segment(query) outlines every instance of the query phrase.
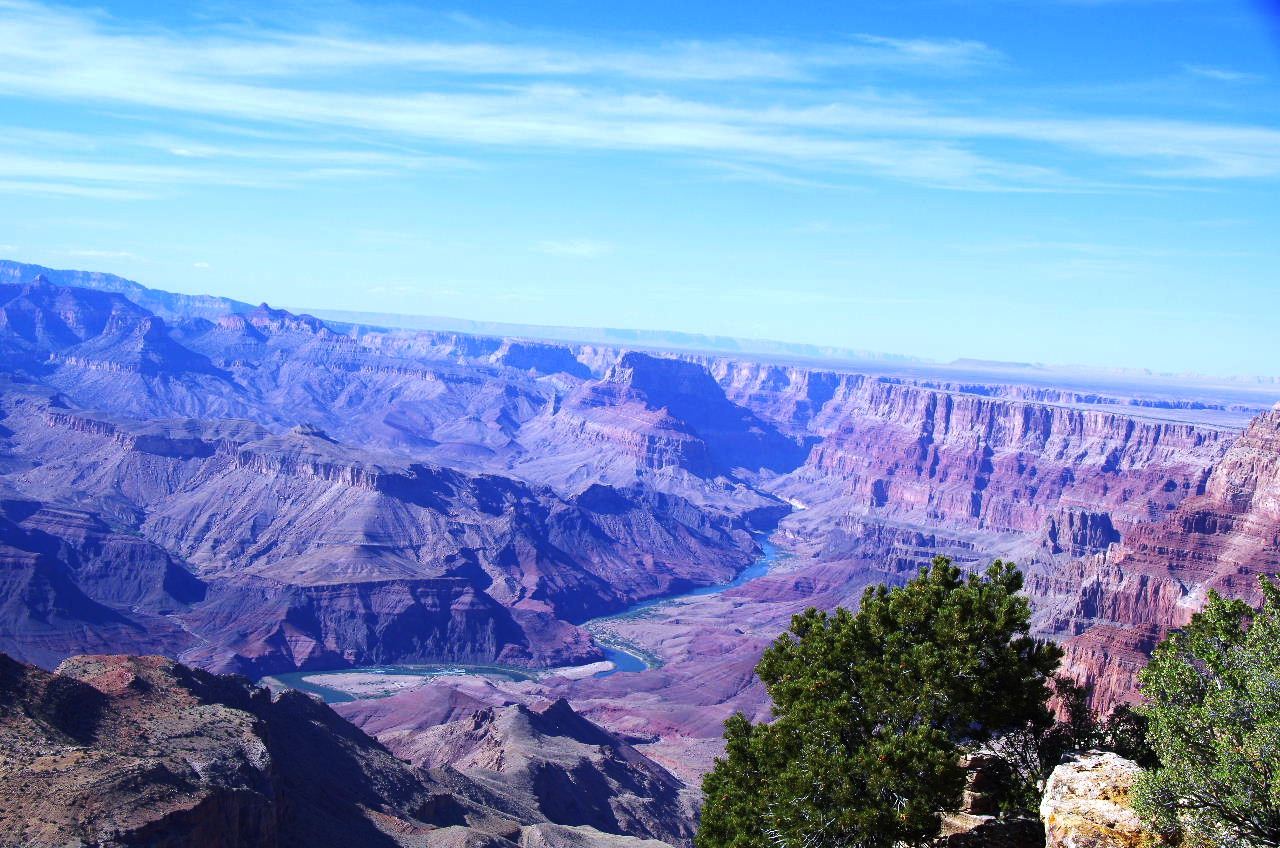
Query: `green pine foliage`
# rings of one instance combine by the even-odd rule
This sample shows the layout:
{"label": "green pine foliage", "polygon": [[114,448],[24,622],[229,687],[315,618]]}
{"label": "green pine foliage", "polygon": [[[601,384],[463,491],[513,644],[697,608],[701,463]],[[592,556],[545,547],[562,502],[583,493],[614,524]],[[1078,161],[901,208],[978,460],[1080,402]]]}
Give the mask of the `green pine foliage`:
{"label": "green pine foliage", "polygon": [[839,608],[832,616],[812,609],[794,618],[790,629],[765,652],[757,670],[772,699],[774,721],[755,726],[738,714],[725,723],[726,753],[704,782],[705,804],[696,843],[699,848],[876,848],[921,843],[938,832],[939,811],[958,807],[965,777],[957,765],[961,744],[981,742],[1013,728],[1048,728],[1053,721],[1046,707],[1050,680],[1062,655],[1059,648],[1029,637],[1029,605],[1021,594],[1022,576],[1013,564],[997,561],[982,575],[966,575],[941,556],[903,588],[868,588],[857,614]]}
{"label": "green pine foliage", "polygon": [[1158,647],[1140,677],[1142,693],[1149,703],[1141,710],[1147,722],[1146,736],[1160,763],[1140,777],[1135,794],[1136,807],[1161,829],[1182,834],[1182,846],[1241,848],[1280,846],[1280,588],[1264,578],[1261,610],[1211,593],[1205,607],[1185,629],[1172,634]]}

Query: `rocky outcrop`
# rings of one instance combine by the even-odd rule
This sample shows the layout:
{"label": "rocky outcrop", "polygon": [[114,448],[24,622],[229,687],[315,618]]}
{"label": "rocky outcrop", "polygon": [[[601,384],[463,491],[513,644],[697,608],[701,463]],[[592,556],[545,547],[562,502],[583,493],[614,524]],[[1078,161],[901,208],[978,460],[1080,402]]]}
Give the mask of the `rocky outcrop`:
{"label": "rocky outcrop", "polygon": [[1161,520],[1135,526],[1118,546],[1073,566],[1076,589],[1066,596],[1061,621],[1073,620],[1077,625],[1067,630],[1067,663],[1079,677],[1093,681],[1095,707],[1105,711],[1119,701],[1134,697],[1137,675],[1150,651],[1168,629],[1185,624],[1204,602],[1210,590],[1250,600],[1258,600],[1257,576],[1280,573],[1280,409],[1259,416],[1213,468],[1199,494],[1186,499]]}
{"label": "rocky outcrop", "polygon": [[1088,626],[1081,634],[1066,639],[1061,643],[1065,653],[1063,665],[1071,675],[1088,684],[1089,697],[1093,710],[1101,715],[1108,715],[1118,704],[1138,702],[1137,682],[1139,673],[1145,668],[1152,653],[1167,632],[1167,628],[1159,624],[1128,626],[1100,623]]}
{"label": "rocky outcrop", "polygon": [[132,535],[113,531],[97,514],[80,509],[58,508],[14,494],[0,497],[0,646],[19,659],[52,667],[70,653],[70,647],[104,650],[165,650],[175,654],[190,647],[195,641],[167,616],[186,611],[205,598],[205,585],[160,547]]}
{"label": "rocky outcrop", "polygon": [[987,815],[976,815],[965,813],[954,813],[943,816],[940,834],[931,844],[935,848],[1045,848],[1044,826],[1036,819],[1022,817],[1004,818]]}
{"label": "rocky outcrop", "polygon": [[589,368],[575,357],[570,349],[562,345],[509,339],[504,341],[498,351],[493,354],[491,359],[494,363],[507,367],[549,375],[566,374],[584,379],[592,376]]}
{"label": "rocky outcrop", "polygon": [[978,750],[966,754],[958,764],[967,773],[961,809],[943,816],[940,836],[931,843],[936,848],[1044,848],[1044,829],[1040,820],[1024,816],[1001,816],[1000,801],[1008,788],[1012,772],[1008,762],[991,751]]}
{"label": "rocky outcrop", "polygon": [[705,367],[685,360],[625,351],[600,380],[588,380],[524,429],[522,442],[541,457],[584,456],[594,477],[603,482],[629,482],[639,476],[677,477],[687,474],[695,488],[706,491],[707,481],[762,469],[785,471],[797,467],[806,451],[800,441],[786,436],[742,406],[730,402]]}
{"label": "rocky outcrop", "polygon": [[822,496],[845,499],[853,508],[899,519],[1004,532],[1037,533],[1049,515],[1064,506],[1106,508],[1114,520],[1143,521],[1174,506],[1200,486],[1208,469],[1232,441],[1231,432],[1192,425],[1135,419],[1121,414],[951,393],[866,378],[850,378],[828,405],[840,410],[829,433],[811,452],[803,467],[778,488],[786,494],[812,504]]}
{"label": "rocky outcrop", "polygon": [[1143,526],[1128,537],[1122,550],[1111,560],[1121,567],[1158,570],[1191,585],[1214,587],[1233,594],[1256,594],[1253,575],[1280,570],[1280,407],[1255,419],[1211,472],[1201,494],[1181,503],[1175,513],[1163,520]]}
{"label": "rocky outcrop", "polygon": [[754,411],[786,432],[800,436],[813,432],[823,432],[827,429],[822,422],[830,418],[822,412],[849,376],[830,371],[782,365],[770,365],[721,359],[709,363],[709,369],[731,400]]}
{"label": "rocky outcrop", "polygon": [[[460,720],[436,726],[401,726],[379,737],[390,749],[416,765],[433,770],[440,780],[476,802],[515,812],[524,820],[543,820],[564,826],[588,826],[602,832],[654,838],[673,845],[690,845],[695,827],[692,798],[681,782],[624,741],[577,714],[563,698],[535,710],[522,705],[486,708]],[[377,712],[365,714],[365,720],[377,723]]]}
{"label": "rocky outcrop", "polygon": [[1075,557],[1082,557],[1104,551],[1112,544],[1120,541],[1120,535],[1116,530],[1108,513],[1075,508],[1061,508],[1046,517],[1043,534],[1043,544],[1051,555],[1064,554]]}
{"label": "rocky outcrop", "polygon": [[[1257,395],[1245,403],[1227,393],[1218,399],[1188,398],[1184,389],[1174,385],[1155,395],[1133,396],[1134,381],[1116,380],[1105,388],[1071,388],[1073,377],[1069,370],[1024,374],[1021,381],[1013,368],[986,369],[978,362],[963,378],[964,362],[953,362],[948,369],[865,363],[880,382],[948,393],[1063,407],[1091,408],[1171,419],[1181,418],[1180,412],[1212,411],[1232,414],[1211,416],[1226,421],[1234,417],[1242,423],[1268,406]],[[860,378],[852,369],[837,370],[753,361],[748,357],[734,359],[697,357],[704,361],[730,398],[771,421],[798,431],[828,432],[835,417],[826,402],[847,393],[847,381]]]}
{"label": "rocky outcrop", "polygon": [[118,294],[60,287],[41,275],[25,285],[0,285],[0,351],[34,366],[51,360],[75,368],[97,369],[150,376],[186,373],[216,373],[209,360],[174,341],[164,320]]}
{"label": "rocky outcrop", "polygon": [[1161,843],[1157,835],[1148,828],[1132,808],[1130,799],[1134,780],[1141,770],[1138,765],[1113,753],[1095,751],[1071,757],[1055,769],[1047,783],[1040,810],[1046,833],[1046,848],[1153,848]]}
{"label": "rocky outcrop", "polygon": [[131,301],[166,319],[188,320],[194,316],[211,319],[252,309],[251,305],[227,298],[208,295],[190,295],[167,292],[145,287],[136,282],[107,273],[78,270],[58,270],[32,264],[0,259],[0,283],[19,285],[37,279],[42,279],[58,286],[75,287],[122,294]]}
{"label": "rocky outcrop", "polygon": [[474,802],[390,754],[384,747],[308,696],[290,691],[275,697],[241,678],[215,676],[159,657],[85,656],[68,659],[52,674],[0,656],[0,845],[30,848],[154,846],[164,848],[193,845],[235,848],[319,848],[358,845],[374,848],[471,846],[491,848],[544,845],[577,845],[586,848],[646,848],[660,844],[584,828],[548,826],[542,818],[521,819],[521,810],[500,810]]}
{"label": "rocky outcrop", "polygon": [[521,830],[519,848],[667,848],[668,843],[653,840],[624,837],[602,832],[589,827],[574,828],[548,823],[529,826]]}
{"label": "rocky outcrop", "polygon": [[160,658],[106,656],[69,659],[52,675],[0,656],[0,759],[0,814],[5,844],[38,846],[203,844],[233,846],[404,844],[393,834],[422,835],[447,822],[432,820],[449,809],[443,794],[323,706],[295,692],[276,699],[242,681],[212,676]]}
{"label": "rocky outcrop", "polygon": [[428,664],[442,662],[520,666],[569,665],[597,660],[601,654],[583,631],[544,612],[506,608],[463,578],[376,580],[303,586],[257,577],[235,577],[212,582],[208,599],[184,614],[183,621],[192,632],[215,637],[181,654],[184,660],[220,672],[235,672],[255,677],[297,669],[326,669],[394,663]]}
{"label": "rocky outcrop", "polygon": [[624,353],[605,377],[605,382],[621,387],[641,398],[649,408],[663,409],[707,444],[711,460],[721,469],[745,468],[752,469],[766,468],[776,471],[788,471],[800,464],[806,452],[803,445],[782,435],[771,425],[760,419],[746,408],[730,401],[710,373],[701,365],[680,360],[633,352]]}

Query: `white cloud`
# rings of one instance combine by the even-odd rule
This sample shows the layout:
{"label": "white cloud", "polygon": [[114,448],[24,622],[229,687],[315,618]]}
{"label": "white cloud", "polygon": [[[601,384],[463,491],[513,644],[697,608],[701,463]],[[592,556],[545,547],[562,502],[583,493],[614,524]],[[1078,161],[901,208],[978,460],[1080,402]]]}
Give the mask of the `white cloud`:
{"label": "white cloud", "polygon": [[137,258],[133,253],[125,251],[92,249],[68,249],[61,251],[64,255],[87,258],[110,259],[133,259]]}
{"label": "white cloud", "polygon": [[[856,35],[836,43],[677,42],[626,49],[587,44],[523,44],[513,40],[463,43],[238,29],[197,37],[126,26],[102,13],[75,12],[19,0],[0,0],[0,94],[207,122],[211,135],[253,137],[254,143],[201,141],[160,133],[98,145],[92,139],[8,133],[0,142],[0,191],[138,199],[186,185],[282,186],[300,181],[393,175],[425,168],[476,168],[473,158],[448,151],[488,148],[625,151],[692,157],[735,177],[820,188],[865,175],[951,189],[1084,191],[1173,181],[1280,177],[1280,130],[1269,127],[1141,117],[1059,116],[949,102],[805,84],[837,71],[842,85],[859,69],[881,75],[925,71],[950,75],[1001,66],[1005,57],[982,42]],[[599,255],[599,248],[549,242],[562,245],[558,255]],[[1084,161],[1064,164],[1063,149]]]}
{"label": "white cloud", "polygon": [[406,284],[396,284],[392,285],[378,285],[370,287],[366,290],[368,294],[381,295],[388,294],[403,295],[420,293],[422,291],[418,286]]}
{"label": "white cloud", "polygon": [[[878,48],[879,52],[875,57],[876,63],[888,66],[946,69],[952,71],[996,66],[1005,63],[1004,54],[984,43],[972,40],[952,39],[939,40],[931,39],[904,39],[863,34],[857,38],[867,47]],[[867,55],[866,60],[871,61],[872,55]]]}
{"label": "white cloud", "polygon": [[1222,82],[1256,82],[1265,79],[1261,75],[1253,73],[1204,65],[1186,64],[1183,69],[1191,75]]}
{"label": "white cloud", "polygon": [[606,242],[587,239],[569,239],[567,240],[548,240],[539,242],[535,246],[536,251],[547,255],[582,258],[593,258],[605,255],[613,251],[613,246]]}
{"label": "white cloud", "polygon": [[150,192],[116,188],[106,188],[45,180],[10,180],[0,179],[0,194],[21,195],[37,195],[105,200],[140,200],[152,198],[155,194]]}
{"label": "white cloud", "polygon": [[264,31],[245,27],[218,35],[188,38],[161,31],[127,30],[105,15],[77,13],[25,0],[0,1],[0,32],[7,35],[3,52],[17,60],[40,62],[51,58],[50,50],[92,50],[78,55],[59,54],[60,65],[70,60],[81,67],[100,64],[109,78],[121,69],[136,79],[163,76],[238,79],[285,78],[383,68],[403,73],[539,77],[607,76],[648,80],[795,80],[835,68],[871,68],[958,71],[986,67],[1003,61],[1002,53],[981,42],[958,39],[902,39],[863,34],[823,43],[782,45],[760,40],[665,41],[624,49],[571,39],[554,39],[541,32],[535,44],[508,40],[460,42],[298,32]]}

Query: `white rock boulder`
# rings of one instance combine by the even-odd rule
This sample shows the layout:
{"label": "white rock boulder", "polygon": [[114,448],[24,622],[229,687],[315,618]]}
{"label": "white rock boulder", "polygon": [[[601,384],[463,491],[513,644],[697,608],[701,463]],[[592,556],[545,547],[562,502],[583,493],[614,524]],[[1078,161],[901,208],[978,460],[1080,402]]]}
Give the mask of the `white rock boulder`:
{"label": "white rock boulder", "polygon": [[1047,783],[1040,809],[1046,832],[1046,848],[1148,848],[1162,844],[1158,838],[1131,807],[1131,794],[1134,783],[1141,769],[1137,764],[1114,753],[1093,751],[1073,757],[1057,767]]}

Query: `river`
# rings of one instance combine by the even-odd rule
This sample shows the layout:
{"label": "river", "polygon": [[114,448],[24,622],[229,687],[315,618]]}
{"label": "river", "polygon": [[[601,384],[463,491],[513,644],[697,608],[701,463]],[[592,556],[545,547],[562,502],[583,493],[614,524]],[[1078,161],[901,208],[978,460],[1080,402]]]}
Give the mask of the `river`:
{"label": "river", "polygon": [[[774,567],[782,554],[769,542],[761,541],[761,555],[730,582],[698,588],[682,593],[644,600],[618,612],[588,620],[580,625],[592,634],[607,659],[613,663],[613,668],[594,674],[598,678],[622,672],[640,672],[661,664],[659,660],[621,639],[609,629],[609,624],[635,618],[664,605],[685,599],[716,594],[742,585],[766,574]],[[379,665],[328,671],[303,671],[272,675],[269,679],[287,687],[317,695],[327,703],[338,703],[356,700],[356,696],[340,689],[324,685],[322,681],[325,676],[359,674],[423,677],[435,677],[477,674],[509,680],[536,680],[537,672],[521,668],[491,665],[432,664],[428,665]]]}
{"label": "river", "polygon": [[586,621],[581,626],[590,632],[600,646],[606,658],[614,664],[614,668],[594,675],[597,679],[621,672],[633,672],[642,671],[660,665],[660,661],[621,639],[607,629],[610,623],[632,619],[661,606],[684,599],[717,594],[742,585],[766,574],[774,567],[780,556],[776,547],[767,541],[761,541],[761,554],[755,562],[742,571],[731,582],[703,587],[683,593],[645,600],[619,612]]}

